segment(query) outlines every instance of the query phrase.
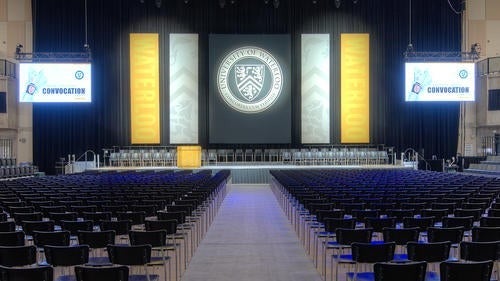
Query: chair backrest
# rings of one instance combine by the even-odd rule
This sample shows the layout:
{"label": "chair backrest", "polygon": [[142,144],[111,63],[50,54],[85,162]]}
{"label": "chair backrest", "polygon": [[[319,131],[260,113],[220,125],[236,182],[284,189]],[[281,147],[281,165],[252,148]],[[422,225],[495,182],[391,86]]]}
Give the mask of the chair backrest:
{"label": "chair backrest", "polygon": [[23,266],[35,264],[37,262],[36,251],[36,247],[32,245],[28,246],[4,246],[0,247],[0,265],[12,267],[13,266]]}
{"label": "chair backrest", "polygon": [[68,231],[56,231],[58,232],[52,231],[33,231],[33,239],[34,245],[38,247],[42,247],[46,245],[61,246],[69,246],[70,242],[70,232]]}
{"label": "chair backrest", "polygon": [[157,211],[157,218],[160,220],[169,220],[173,219],[177,220],[178,225],[179,224],[183,224],[185,223],[186,213],[181,211],[179,212],[177,212]]}
{"label": "chair backrest", "polygon": [[175,234],[177,231],[177,220],[145,220],[145,227],[146,231],[163,230],[167,231],[167,235]]}
{"label": "chair backrest", "polygon": [[88,266],[75,266],[75,273],[77,281],[94,281],[98,280],[115,281],[128,281],[129,277],[129,268],[126,266],[102,266],[98,267]]}
{"label": "chair backrest", "polygon": [[464,232],[464,227],[445,227],[441,228],[433,227],[429,227],[427,230],[427,240],[432,243],[435,242],[441,242],[450,241],[450,242],[455,244],[459,243],[463,240]]}
{"label": "chair backrest", "polygon": [[479,281],[489,281],[491,277],[493,266],[493,261],[485,261],[483,262],[442,262],[440,265],[440,281],[472,281],[470,280]]}
{"label": "chair backrest", "polygon": [[60,223],[61,229],[69,231],[71,235],[77,235],[79,230],[84,231],[93,231],[93,228],[94,224],[92,220],[81,220],[83,221],[75,220],[61,220]]}
{"label": "chair backrest", "polygon": [[116,244],[115,243],[115,231],[111,230],[107,230],[109,231],[100,231],[96,232],[90,231],[78,231],[78,240],[79,244],[84,244],[88,245],[92,249],[100,248],[104,248],[108,245]]}
{"label": "chair backrest", "polygon": [[30,213],[14,213],[11,215],[14,219],[17,225],[22,225],[22,222],[25,221],[42,221],[43,217],[43,214],[40,212],[34,212]]}
{"label": "chair backrest", "polygon": [[0,246],[24,246],[25,244],[25,235],[23,231],[13,231],[11,232],[0,232]]}
{"label": "chair backrest", "polygon": [[417,217],[419,218],[413,217],[406,217],[404,218],[403,219],[403,226],[406,228],[410,228],[417,227],[419,228],[421,232],[426,231],[428,227],[433,227],[434,225],[435,218],[433,217]]}
{"label": "chair backrest", "polygon": [[54,221],[56,225],[60,225],[62,220],[72,221],[76,221],[78,216],[79,215],[75,212],[61,212],[63,213],[55,212],[49,212],[47,216],[49,217],[49,219]]}
{"label": "chair backrest", "polygon": [[354,229],[356,225],[356,219],[352,218],[345,218],[347,219],[341,218],[327,218],[324,220],[325,230],[325,231],[333,233],[335,233],[336,230],[340,228],[347,229]]}
{"label": "chair backrest", "polygon": [[460,258],[467,261],[484,261],[491,260],[496,261],[500,259],[500,241],[484,242],[473,242],[465,241],[460,243]]}
{"label": "chair backrest", "polygon": [[151,261],[151,252],[152,248],[151,245],[108,245],[107,248],[108,255],[110,262],[114,264],[125,265],[145,265]]}
{"label": "chair backrest", "polygon": [[451,246],[451,242],[447,241],[446,242],[424,243],[412,242],[408,242],[407,245],[408,259],[412,261],[442,262],[448,259],[449,257]]}
{"label": "chair backrest", "polygon": [[500,227],[500,217],[481,217],[479,221],[480,221],[480,227]]}
{"label": "chair backrest", "polygon": [[408,281],[424,281],[426,277],[427,263],[425,262],[412,262],[408,263],[376,263],[374,266],[374,275],[375,281],[399,281],[403,280]]}
{"label": "chair backrest", "polygon": [[145,216],[146,218],[146,213],[143,211],[139,211],[137,212],[117,212],[117,219],[120,220],[130,220],[132,223],[132,225],[137,225],[144,224]]}
{"label": "chair backrest", "polygon": [[382,234],[383,232],[383,238],[384,242],[394,242],[398,245],[406,245],[407,243],[412,241],[417,242],[419,238],[419,229],[418,227],[415,227],[411,228],[387,228],[383,229]]}
{"label": "chair backrest", "polygon": [[351,244],[351,248],[352,256],[353,260],[359,263],[365,263],[388,262],[394,259],[394,253],[396,245],[394,242],[384,243],[358,243],[356,242]]}
{"label": "chair backrest", "polygon": [[53,268],[50,266],[25,267],[8,267],[0,266],[0,280],[5,281],[53,281]]}
{"label": "chair backrest", "polygon": [[59,246],[44,246],[44,252],[46,259],[47,263],[53,266],[67,266],[82,265],[88,263],[89,259],[89,245]]}
{"label": "chair backrest", "polygon": [[373,231],[374,230],[369,228],[361,229],[351,229],[339,228],[335,230],[336,236],[336,238],[337,242],[341,245],[351,245],[351,244],[356,242],[361,243],[370,243],[372,239]]}
{"label": "chair backrest", "polygon": [[382,218],[375,217],[373,218],[366,218],[365,221],[365,227],[369,228],[373,228],[374,232],[383,232],[384,227],[385,228],[395,228],[396,226],[396,218],[392,217]]}
{"label": "chair backrest", "polygon": [[131,245],[143,245],[147,244],[152,246],[153,247],[162,247],[166,245],[166,241],[167,233],[165,230],[157,230],[153,231],[130,231],[129,234],[129,240]]}
{"label": "chair backrest", "polygon": [[104,220],[100,222],[100,227],[101,231],[114,230],[116,235],[128,235],[128,234],[131,229],[132,225],[132,221],[128,220],[116,220],[118,221],[110,220]]}
{"label": "chair backrest", "polygon": [[324,223],[326,218],[344,218],[345,212],[342,210],[319,210],[316,214],[317,221]]}
{"label": "chair backrest", "polygon": [[81,213],[84,220],[89,220],[94,221],[97,225],[100,221],[105,220],[111,220],[112,214],[111,212],[87,212],[85,211]]}
{"label": "chair backrest", "polygon": [[499,241],[500,239],[500,227],[473,227],[472,230],[472,241],[475,242],[484,242]]}
{"label": "chair backrest", "polygon": [[473,220],[476,221],[480,219],[483,212],[483,210],[481,209],[456,209],[454,212],[454,216],[457,217],[464,217],[471,216],[475,219]]}
{"label": "chair backrest", "polygon": [[24,231],[26,235],[33,235],[33,231],[54,231],[55,229],[55,225],[54,221],[23,221],[22,224],[23,231]]}
{"label": "chair backrest", "polygon": [[15,231],[16,225],[14,221],[3,221],[1,222],[0,223],[0,232],[10,232]]}
{"label": "chair backrest", "polygon": [[466,230],[471,230],[474,222],[474,218],[473,216],[470,216],[466,217],[449,217],[443,218],[443,221],[442,226],[446,228],[457,227],[463,227],[465,231]]}

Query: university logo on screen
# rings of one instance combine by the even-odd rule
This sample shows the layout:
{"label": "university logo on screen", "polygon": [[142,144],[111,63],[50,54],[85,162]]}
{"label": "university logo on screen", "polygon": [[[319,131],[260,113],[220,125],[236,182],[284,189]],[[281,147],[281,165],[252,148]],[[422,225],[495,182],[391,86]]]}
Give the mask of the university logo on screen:
{"label": "university logo on screen", "polygon": [[283,73],[280,65],[277,59],[269,52],[259,47],[248,46],[233,50],[226,55],[218,67],[217,78],[217,84],[220,96],[228,106],[237,111],[244,113],[257,113],[262,112],[270,108],[278,99],[282,91],[283,85]]}

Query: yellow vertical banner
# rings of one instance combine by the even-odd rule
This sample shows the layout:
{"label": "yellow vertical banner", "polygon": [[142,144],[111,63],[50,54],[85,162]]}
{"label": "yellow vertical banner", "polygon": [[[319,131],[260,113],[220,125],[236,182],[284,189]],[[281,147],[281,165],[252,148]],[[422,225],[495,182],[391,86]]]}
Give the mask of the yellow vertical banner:
{"label": "yellow vertical banner", "polygon": [[341,143],[370,143],[370,121],[369,70],[369,34],[341,34]]}
{"label": "yellow vertical banner", "polygon": [[158,34],[152,33],[130,33],[130,97],[131,119],[131,144],[155,144],[160,143],[160,120],[159,89],[159,38]]}

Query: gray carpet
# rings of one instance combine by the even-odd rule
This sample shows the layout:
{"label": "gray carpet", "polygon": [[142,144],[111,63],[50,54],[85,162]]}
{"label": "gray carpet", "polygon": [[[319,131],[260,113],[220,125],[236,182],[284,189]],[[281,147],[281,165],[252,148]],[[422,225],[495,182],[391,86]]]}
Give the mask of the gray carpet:
{"label": "gray carpet", "polygon": [[279,206],[273,193],[268,185],[233,185],[224,201],[214,222],[196,252],[187,270],[182,277],[182,281],[264,281],[268,280],[279,281],[320,281],[321,279],[310,259],[308,259],[287,219]]}

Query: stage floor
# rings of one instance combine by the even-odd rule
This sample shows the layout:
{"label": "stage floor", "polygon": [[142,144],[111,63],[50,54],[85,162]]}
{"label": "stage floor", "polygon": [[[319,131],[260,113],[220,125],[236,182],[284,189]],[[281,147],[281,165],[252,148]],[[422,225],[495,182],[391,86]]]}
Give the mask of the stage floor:
{"label": "stage floor", "polygon": [[[194,171],[199,170],[211,170],[215,172],[222,170],[231,170],[231,177],[232,183],[243,184],[258,184],[269,183],[270,179],[269,170],[312,169],[413,169],[410,167],[406,167],[398,165],[293,165],[271,164],[248,165],[238,164],[237,165],[230,163],[231,164],[210,165],[189,169]],[[117,166],[107,166],[86,170],[93,171],[138,171],[151,170],[155,171],[174,170],[184,170],[174,166],[129,166],[125,167]]]}

